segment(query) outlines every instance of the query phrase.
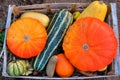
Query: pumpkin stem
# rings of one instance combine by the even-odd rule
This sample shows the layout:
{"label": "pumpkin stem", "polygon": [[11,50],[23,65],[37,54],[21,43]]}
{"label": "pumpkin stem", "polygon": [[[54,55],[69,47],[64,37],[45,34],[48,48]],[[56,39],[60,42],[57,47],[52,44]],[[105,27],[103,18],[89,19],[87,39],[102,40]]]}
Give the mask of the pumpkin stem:
{"label": "pumpkin stem", "polygon": [[27,41],[31,40],[30,39],[30,37],[26,35],[25,37],[24,35],[24,40]]}
{"label": "pumpkin stem", "polygon": [[83,48],[84,50],[88,50],[89,48],[88,44],[83,44]]}

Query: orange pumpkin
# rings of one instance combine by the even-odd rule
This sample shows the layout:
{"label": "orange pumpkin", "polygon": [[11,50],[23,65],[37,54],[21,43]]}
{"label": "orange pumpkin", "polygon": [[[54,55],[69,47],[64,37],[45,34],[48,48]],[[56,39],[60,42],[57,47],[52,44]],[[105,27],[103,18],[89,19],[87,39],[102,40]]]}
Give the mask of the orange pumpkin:
{"label": "orange pumpkin", "polygon": [[47,37],[47,33],[45,28],[38,20],[30,18],[24,18],[17,20],[11,24],[12,25],[8,28],[7,37],[7,45],[9,49],[10,49],[13,54],[21,58],[30,58],[36,56],[42,51],[46,43]]}
{"label": "orange pumpkin", "polygon": [[67,59],[64,54],[61,53],[57,55],[58,59],[56,63],[56,69],[55,70],[57,74],[61,77],[68,77],[72,75],[74,71],[74,67],[72,65]]}
{"label": "orange pumpkin", "polygon": [[95,18],[87,17],[78,20],[74,22],[72,26],[68,30],[63,42],[63,47],[66,56],[73,65],[80,70],[85,71],[95,71],[103,68],[111,63],[113,59],[116,55],[117,43],[118,45],[117,40],[112,29],[108,24],[97,19]]}

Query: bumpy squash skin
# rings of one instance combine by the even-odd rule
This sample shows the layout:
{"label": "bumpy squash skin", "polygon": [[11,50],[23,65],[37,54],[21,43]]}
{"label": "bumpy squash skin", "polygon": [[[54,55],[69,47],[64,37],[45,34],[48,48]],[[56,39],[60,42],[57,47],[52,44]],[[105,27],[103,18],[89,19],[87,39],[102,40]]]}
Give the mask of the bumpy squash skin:
{"label": "bumpy squash skin", "polygon": [[45,66],[52,54],[55,54],[55,52],[57,48],[61,42],[69,26],[71,25],[73,18],[72,14],[64,9],[61,10],[57,12],[56,13],[53,18],[50,24],[47,29],[48,33],[48,37],[45,48],[44,49],[37,57],[35,60],[34,65],[34,69],[39,70],[39,71],[43,70]]}
{"label": "bumpy squash skin", "polygon": [[107,5],[102,1],[95,1],[90,4],[88,6],[80,15],[78,18],[78,19],[81,18],[88,17],[92,17],[100,19],[102,21],[104,21],[105,18],[107,13]]}
{"label": "bumpy squash skin", "polygon": [[23,74],[25,71],[26,73],[26,64],[24,60],[16,60],[14,61],[13,61],[8,64],[7,71],[10,76],[19,76]]}

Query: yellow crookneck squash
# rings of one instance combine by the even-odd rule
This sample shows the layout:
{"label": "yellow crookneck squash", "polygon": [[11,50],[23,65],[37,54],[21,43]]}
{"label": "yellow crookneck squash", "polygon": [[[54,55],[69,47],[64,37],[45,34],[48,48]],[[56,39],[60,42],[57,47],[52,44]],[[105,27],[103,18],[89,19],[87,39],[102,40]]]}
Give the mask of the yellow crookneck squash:
{"label": "yellow crookneck squash", "polygon": [[104,21],[105,18],[107,13],[107,5],[102,1],[93,1],[93,2],[89,4],[87,8],[83,11],[77,19],[85,17],[92,17],[100,19],[102,21]]}

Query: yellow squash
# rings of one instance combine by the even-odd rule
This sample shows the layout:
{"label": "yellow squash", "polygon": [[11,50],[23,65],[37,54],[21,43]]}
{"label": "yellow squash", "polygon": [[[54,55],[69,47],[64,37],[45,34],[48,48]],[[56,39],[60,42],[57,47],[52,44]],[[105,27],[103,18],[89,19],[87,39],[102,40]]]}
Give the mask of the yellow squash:
{"label": "yellow squash", "polygon": [[46,28],[48,25],[50,20],[48,16],[46,14],[35,12],[28,11],[28,12],[23,13],[21,16],[21,18],[29,17],[39,20]]}
{"label": "yellow squash", "polygon": [[73,19],[75,20],[80,16],[80,12],[79,11],[75,11],[73,14]]}
{"label": "yellow squash", "polygon": [[93,1],[93,2],[89,4],[87,8],[82,12],[78,18],[79,20],[79,18],[88,17],[94,17],[100,19],[102,21],[104,21],[107,11],[107,5],[102,1]]}

